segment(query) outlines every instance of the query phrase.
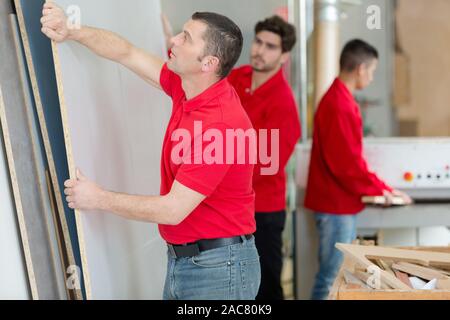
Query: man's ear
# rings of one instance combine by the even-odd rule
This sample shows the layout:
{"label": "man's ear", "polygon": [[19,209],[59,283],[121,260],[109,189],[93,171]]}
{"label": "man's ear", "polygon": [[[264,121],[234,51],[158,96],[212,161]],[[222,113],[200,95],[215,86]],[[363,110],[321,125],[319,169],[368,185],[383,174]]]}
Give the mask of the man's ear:
{"label": "man's ear", "polygon": [[289,60],[291,56],[290,52],[286,52],[282,54],[281,59],[281,63],[282,65],[286,64]]}
{"label": "man's ear", "polygon": [[220,62],[218,58],[214,56],[207,56],[203,58],[201,63],[202,65],[202,71],[205,72],[217,72],[220,66]]}
{"label": "man's ear", "polygon": [[363,63],[362,63],[359,65],[358,66],[356,70],[358,76],[362,76],[364,74],[365,70],[368,67]]}

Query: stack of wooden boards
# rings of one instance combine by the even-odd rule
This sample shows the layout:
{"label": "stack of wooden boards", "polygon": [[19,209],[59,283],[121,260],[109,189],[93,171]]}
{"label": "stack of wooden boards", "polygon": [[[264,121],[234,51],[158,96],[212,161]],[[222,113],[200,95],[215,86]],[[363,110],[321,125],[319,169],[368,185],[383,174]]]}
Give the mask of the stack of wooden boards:
{"label": "stack of wooden boards", "polygon": [[[51,53],[50,43],[46,42],[46,46],[39,47],[33,40],[38,33],[30,30],[24,22],[25,16],[30,24],[36,20],[34,14],[29,16],[28,9],[22,10],[21,1],[0,1],[0,8],[0,110],[1,130],[7,162],[14,205],[28,278],[30,297],[37,299],[78,299],[82,297],[82,286],[76,286],[75,290],[70,290],[67,285],[71,274],[65,273],[70,266],[81,265],[76,259],[78,241],[76,231],[69,227],[74,220],[73,214],[65,210],[62,199],[61,186],[67,175],[67,161],[65,157],[64,141],[62,131],[57,136],[58,131],[62,126],[59,116],[59,105],[56,92],[51,96],[52,91],[44,92],[46,86],[52,86],[51,72],[41,72],[46,65],[36,64],[37,60],[32,60],[31,51],[46,54]],[[39,5],[37,0],[30,3]]]}
{"label": "stack of wooden boards", "polygon": [[345,257],[344,262],[330,294],[330,299],[347,300],[380,300],[439,299],[450,299],[450,248],[415,248],[403,249],[343,244],[337,244],[336,247],[343,252]]}
{"label": "stack of wooden boards", "polygon": [[[57,45],[48,40],[41,32],[40,18],[45,0],[0,0],[0,133],[5,171],[0,186],[2,204],[9,202],[8,211],[0,211],[0,220],[5,221],[3,215],[15,218],[21,246],[21,254],[26,273],[28,297],[37,299],[161,299],[165,273],[165,247],[154,225],[132,222],[104,213],[82,213],[69,210],[63,192],[65,179],[74,178],[75,167],[80,167],[87,176],[109,190],[144,195],[159,194],[159,163],[165,125],[170,115],[170,103],[164,95],[118,65],[99,59],[78,44],[72,43]],[[160,18],[159,0],[133,0],[125,2],[120,0],[74,1],[56,0],[65,9],[76,4],[82,23],[115,31],[143,49],[165,56],[164,40]],[[17,269],[12,260],[2,261],[0,271]],[[5,256],[1,251],[11,249],[0,247],[0,255]],[[131,21],[122,18],[133,16]],[[17,296],[5,296],[1,298],[13,298]]]}

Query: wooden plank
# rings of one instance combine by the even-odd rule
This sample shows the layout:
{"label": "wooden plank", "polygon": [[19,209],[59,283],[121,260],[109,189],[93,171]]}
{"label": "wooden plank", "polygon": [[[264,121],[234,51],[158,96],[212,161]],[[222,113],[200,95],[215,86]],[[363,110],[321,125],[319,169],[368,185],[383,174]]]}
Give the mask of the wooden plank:
{"label": "wooden plank", "polygon": [[394,263],[392,266],[393,269],[404,272],[411,275],[430,281],[434,279],[444,279],[448,278],[447,276],[435,270],[420,266],[405,262],[397,262],[399,263]]}
{"label": "wooden plank", "polygon": [[346,244],[337,244],[336,246],[340,250],[351,256],[356,256],[358,257],[363,256],[367,259],[381,259],[406,262],[415,263],[424,266],[437,266],[450,267],[450,253],[432,251],[412,250],[372,246],[365,247],[363,246],[357,246]]}
{"label": "wooden plank", "polygon": [[[52,54],[51,43],[41,32],[41,25],[40,21],[44,0],[27,1],[23,0],[14,0],[28,68],[38,117],[53,187],[55,191],[55,197],[60,221],[63,229],[64,245],[68,253],[68,257],[71,265],[79,267],[82,274],[82,265],[74,212],[67,205],[63,200],[62,190],[64,190],[64,183],[69,176],[63,130]],[[84,294],[84,285],[83,276],[79,276],[81,291],[76,290],[76,296],[81,299]]]}
{"label": "wooden plank", "polygon": [[429,269],[439,272],[449,277],[450,277],[450,271],[436,268],[430,267],[429,268]]}
{"label": "wooden plank", "polygon": [[356,270],[353,274],[364,283],[371,288],[376,289],[390,289],[390,287],[381,281],[380,280],[379,287],[374,287],[377,285],[372,283],[371,284],[370,278],[374,276],[374,275],[369,273]]}
{"label": "wooden plank", "polygon": [[404,283],[410,287],[413,288],[411,283],[407,274],[400,271],[395,271],[395,276],[399,279]]}
{"label": "wooden plank", "polygon": [[436,288],[440,290],[446,290],[450,291],[450,279],[439,279],[437,282]]}
{"label": "wooden plank", "polygon": [[392,261],[386,261],[381,259],[377,259],[376,261],[379,267],[392,275],[395,275],[394,272],[391,267],[392,265]]}
{"label": "wooden plank", "polygon": [[[361,200],[364,204],[371,205],[382,206],[386,205],[387,200],[386,197],[382,196],[363,196]],[[405,200],[403,198],[399,197],[393,197],[391,205],[394,206],[405,206],[406,204]]]}
{"label": "wooden plank", "polygon": [[344,274],[343,272],[345,282],[347,285],[352,284],[361,286],[361,287],[365,285],[366,284],[354,275],[354,274],[347,270],[343,270]]}
{"label": "wooden plank", "polygon": [[[109,190],[142,195],[159,194],[160,153],[165,127],[171,111],[170,102],[162,92],[152,87],[124,68],[96,56],[75,42],[66,42],[53,47],[55,64],[68,159],[71,175],[75,178],[75,166],[79,167],[85,175]],[[81,211],[76,214],[88,299],[161,299],[166,269],[166,247],[155,226],[126,220],[111,214]],[[81,0],[76,3],[81,9],[84,24],[114,31],[145,50],[165,56],[164,39],[161,26],[159,1],[137,0],[126,2],[118,0]],[[69,0],[54,1],[65,9],[74,3]],[[133,14],[133,22],[113,18]],[[140,8],[138,15],[133,8]],[[146,25],[145,31],[141,26]]]}
{"label": "wooden plank", "polygon": [[[0,119],[12,183],[16,209],[28,273],[33,299],[59,299],[63,298],[59,289],[58,278],[51,249],[51,244],[49,243],[47,226],[40,199],[37,185],[32,183],[37,179],[33,166],[33,159],[27,136],[26,120],[22,118],[25,114],[18,101],[13,101],[18,97],[10,97],[7,92],[4,99],[2,92],[4,87],[11,92],[19,92],[10,87],[0,79]],[[5,57],[0,53],[1,58]]]}
{"label": "wooden plank", "polygon": [[0,300],[12,299],[17,300],[29,300],[31,297],[29,284],[20,234],[12,191],[12,187],[9,170],[7,165],[6,154],[1,127],[0,124],[0,193],[1,197],[0,206],[0,254],[2,261],[0,264]]}

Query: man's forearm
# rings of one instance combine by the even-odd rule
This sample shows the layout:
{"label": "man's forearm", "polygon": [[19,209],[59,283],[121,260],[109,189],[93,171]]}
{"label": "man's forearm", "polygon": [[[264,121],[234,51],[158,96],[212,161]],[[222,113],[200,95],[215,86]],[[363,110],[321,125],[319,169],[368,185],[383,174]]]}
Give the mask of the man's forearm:
{"label": "man's forearm", "polygon": [[69,39],[72,40],[77,41],[88,48],[96,54],[107,59],[119,62],[131,52],[132,44],[125,39],[114,33],[113,32],[101,29],[84,26],[79,29],[70,30]]}
{"label": "man's forearm", "polygon": [[127,219],[166,225],[176,225],[180,223],[179,216],[172,202],[168,196],[139,196],[103,191],[103,192],[98,205],[100,210],[113,213]]}

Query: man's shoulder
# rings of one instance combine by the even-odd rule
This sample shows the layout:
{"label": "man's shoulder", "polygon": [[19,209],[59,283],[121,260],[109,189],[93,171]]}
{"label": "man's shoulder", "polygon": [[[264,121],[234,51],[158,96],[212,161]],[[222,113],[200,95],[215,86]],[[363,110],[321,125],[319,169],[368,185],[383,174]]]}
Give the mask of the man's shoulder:
{"label": "man's shoulder", "polygon": [[352,102],[345,99],[341,99],[335,95],[327,92],[322,99],[319,104],[317,111],[317,116],[322,120],[325,118],[331,121],[335,121],[339,118],[340,119],[345,119],[354,118],[354,112]]}
{"label": "man's shoulder", "polygon": [[182,88],[182,84],[180,76],[176,74],[176,73],[169,69],[169,68],[166,62],[162,67],[160,75],[160,84],[162,88],[167,94],[173,98],[180,95],[184,94],[184,92]]}
{"label": "man's shoulder", "polygon": [[233,84],[234,83],[240,79],[242,79],[242,77],[251,76],[251,75],[253,71],[252,67],[249,65],[243,65],[241,66],[236,68],[231,71],[229,76],[228,77],[229,81]]}

